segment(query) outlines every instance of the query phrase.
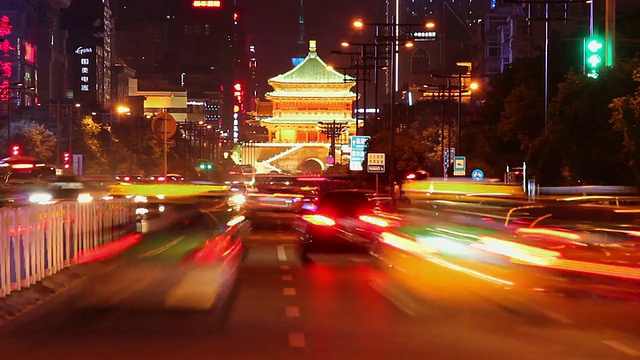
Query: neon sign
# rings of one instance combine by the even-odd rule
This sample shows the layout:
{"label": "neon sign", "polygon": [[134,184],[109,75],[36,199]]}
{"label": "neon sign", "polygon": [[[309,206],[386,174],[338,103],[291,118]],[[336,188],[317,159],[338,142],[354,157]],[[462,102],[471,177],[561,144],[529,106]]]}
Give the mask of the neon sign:
{"label": "neon sign", "polygon": [[[5,78],[0,85],[1,92],[0,93],[0,99],[7,102],[10,98],[10,80],[13,76],[13,63],[8,61],[3,61],[2,59],[10,57],[16,49],[11,43],[9,39],[4,39],[0,44],[0,52],[2,55],[0,58],[0,76]],[[0,16],[0,36],[7,36],[12,34],[13,27],[10,22],[10,18],[6,15]]]}
{"label": "neon sign", "polygon": [[90,85],[89,66],[91,61],[87,54],[93,54],[93,49],[89,47],[78,46],[74,53],[80,55],[80,91],[85,92],[90,91]]}
{"label": "neon sign", "polygon": [[237,142],[239,138],[239,114],[242,110],[243,101],[243,97],[242,84],[236,82],[233,87],[234,90],[233,95],[236,100],[236,104],[234,104],[233,109],[233,136],[234,142]]}
{"label": "neon sign", "polygon": [[213,7],[217,8],[221,7],[221,1],[217,0],[194,0],[192,4],[193,4],[194,7],[207,7],[211,8]]}
{"label": "neon sign", "polygon": [[25,54],[24,56],[26,61],[30,63],[35,63],[36,59],[36,50],[35,46],[29,43],[26,42],[24,43],[25,47]]}

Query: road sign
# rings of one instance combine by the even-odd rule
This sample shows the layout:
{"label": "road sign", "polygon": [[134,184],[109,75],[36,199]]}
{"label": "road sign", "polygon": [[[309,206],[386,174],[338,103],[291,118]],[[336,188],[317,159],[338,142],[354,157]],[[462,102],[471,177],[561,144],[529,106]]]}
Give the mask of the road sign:
{"label": "road sign", "polygon": [[471,175],[472,179],[476,181],[480,181],[483,180],[484,176],[484,172],[480,169],[476,169],[472,171]]}
{"label": "road sign", "polygon": [[173,136],[177,130],[177,124],[175,119],[170,113],[163,112],[154,116],[154,117],[151,123],[151,129],[155,137],[159,139],[169,138]]}
{"label": "road sign", "polygon": [[454,176],[465,176],[466,174],[466,157],[462,156],[455,156],[454,159]]}
{"label": "road sign", "polygon": [[362,163],[364,162],[366,150],[370,136],[352,136],[350,139],[350,160],[349,169],[352,171],[363,171]]}
{"label": "road sign", "polygon": [[445,167],[449,167],[448,166],[450,162],[450,159],[454,157],[455,155],[455,148],[446,148],[445,151],[444,157],[444,161]]}
{"label": "road sign", "polygon": [[370,173],[384,173],[386,165],[385,153],[367,153],[367,161],[368,165],[367,170]]}

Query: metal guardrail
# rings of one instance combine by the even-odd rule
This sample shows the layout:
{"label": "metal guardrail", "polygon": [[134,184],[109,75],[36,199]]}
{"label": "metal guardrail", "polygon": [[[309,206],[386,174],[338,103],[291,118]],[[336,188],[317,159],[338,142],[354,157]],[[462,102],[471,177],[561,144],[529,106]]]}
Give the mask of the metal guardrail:
{"label": "metal guardrail", "polygon": [[132,200],[125,199],[114,199],[114,200],[85,203],[71,202],[15,208],[0,208],[0,298],[6,297],[13,291],[18,291],[34,284],[46,277],[50,276],[75,263],[84,255],[135,230],[135,206]]}

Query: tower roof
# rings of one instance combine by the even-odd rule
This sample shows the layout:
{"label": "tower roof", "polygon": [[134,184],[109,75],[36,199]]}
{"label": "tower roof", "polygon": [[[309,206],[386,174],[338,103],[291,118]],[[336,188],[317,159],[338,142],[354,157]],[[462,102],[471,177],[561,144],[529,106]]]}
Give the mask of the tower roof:
{"label": "tower roof", "polygon": [[339,83],[343,84],[356,81],[353,77],[341,73],[328,66],[318,55],[315,40],[310,40],[309,53],[302,62],[287,72],[269,79],[269,83],[275,82],[278,83]]}

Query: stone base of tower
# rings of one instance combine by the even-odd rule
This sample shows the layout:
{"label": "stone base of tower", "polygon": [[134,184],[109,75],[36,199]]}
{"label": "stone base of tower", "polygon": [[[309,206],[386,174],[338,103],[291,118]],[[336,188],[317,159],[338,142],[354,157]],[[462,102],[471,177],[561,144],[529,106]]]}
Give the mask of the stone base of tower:
{"label": "stone base of tower", "polygon": [[[327,163],[330,145],[326,143],[249,143],[242,146],[242,163],[253,166],[256,170],[257,174],[282,173],[291,174],[298,174],[319,173],[325,170],[332,165]],[[336,155],[335,164],[348,162],[348,154],[342,154],[340,150],[341,145],[336,144]]]}

